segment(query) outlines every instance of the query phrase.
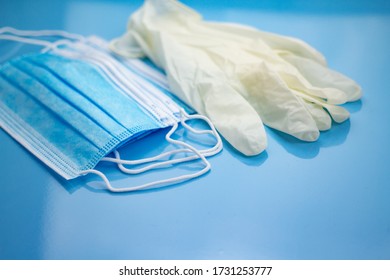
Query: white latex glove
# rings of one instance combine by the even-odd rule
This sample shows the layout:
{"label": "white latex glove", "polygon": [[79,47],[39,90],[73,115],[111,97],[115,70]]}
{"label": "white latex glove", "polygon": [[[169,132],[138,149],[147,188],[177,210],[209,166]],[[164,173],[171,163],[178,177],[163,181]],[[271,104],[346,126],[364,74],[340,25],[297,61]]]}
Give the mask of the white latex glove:
{"label": "white latex glove", "polygon": [[335,122],[342,122],[350,116],[347,110],[335,105],[359,99],[361,95],[361,89],[356,83],[342,75],[326,68],[325,60],[321,54],[303,42],[298,40],[259,31],[252,28],[236,25],[205,22],[199,14],[174,0],[147,0],[143,6],[131,16],[126,34],[120,38],[112,41],[111,49],[124,56],[135,57],[146,55],[157,65],[165,69],[171,90],[181,99],[191,105],[200,113],[208,116],[220,132],[230,144],[245,155],[257,155],[265,149],[267,144],[265,132],[262,123],[306,141],[314,141],[318,139],[320,130],[325,130],[331,128],[331,116]]}

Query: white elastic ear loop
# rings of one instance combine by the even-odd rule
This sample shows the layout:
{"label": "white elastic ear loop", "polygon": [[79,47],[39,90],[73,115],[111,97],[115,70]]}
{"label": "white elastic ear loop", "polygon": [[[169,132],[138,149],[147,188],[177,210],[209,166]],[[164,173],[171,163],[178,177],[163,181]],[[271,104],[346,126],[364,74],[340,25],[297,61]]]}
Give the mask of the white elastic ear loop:
{"label": "white elastic ear loop", "polygon": [[[124,167],[123,165],[136,165],[153,162],[158,160],[164,157],[176,154],[192,152],[192,150],[188,149],[178,149],[169,151],[153,157],[137,160],[125,160],[121,159],[118,151],[114,151],[115,158],[106,157],[101,160],[105,161],[117,163],[120,170],[125,173],[130,174],[137,174],[153,169],[158,168],[169,165],[191,161],[199,158],[196,154],[191,156],[187,156],[182,158],[169,160],[148,165],[144,167],[140,168],[136,168],[132,169]],[[200,154],[204,155],[206,157],[212,156],[220,152],[223,146],[222,141],[220,137],[212,123],[206,117],[199,115],[195,115],[191,116],[186,113],[182,108],[181,110],[182,118],[181,123],[185,128],[196,134],[209,134],[214,136],[217,142],[214,146],[208,149],[198,150]],[[201,119],[208,123],[211,129],[212,130],[198,130],[193,128],[188,125],[185,121],[191,119]],[[165,137],[167,141],[172,144],[176,144],[175,140],[170,137],[174,131],[171,130]]]}
{"label": "white elastic ear loop", "polygon": [[59,45],[65,45],[70,44],[73,42],[67,39],[59,40],[52,42],[45,40],[29,38],[22,37],[19,35],[14,35],[2,34],[2,32],[0,32],[0,40],[6,40],[18,42],[26,44],[37,45],[45,47],[41,51],[41,53],[44,53],[50,50],[57,49]]}
{"label": "white elastic ear loop", "polygon": [[[223,146],[222,141],[218,133],[215,128],[215,127],[208,118],[202,115],[197,114],[191,115],[187,114],[183,108],[181,108],[180,112],[183,117],[181,119],[181,123],[186,129],[191,131],[192,133],[201,134],[209,134],[214,136],[217,141],[217,142],[213,147],[208,149],[200,150],[203,155],[208,156],[212,156],[218,153],[222,150]],[[199,119],[204,121],[207,123],[211,130],[200,130],[190,127],[186,122],[187,120],[191,120],[192,119]]]}
{"label": "white elastic ear loop", "polygon": [[36,39],[20,37],[19,36],[3,34],[0,34],[0,40],[6,40],[24,43],[27,44],[38,45],[43,46],[49,48],[51,47],[52,43],[48,41]]}
{"label": "white elastic ear loop", "polygon": [[49,46],[48,46],[40,51],[43,53],[47,52],[52,51],[55,53],[61,54],[63,53],[60,53],[65,51],[64,49],[60,49],[59,46],[63,45],[64,46],[71,46],[75,42],[68,39],[63,39],[52,42]]}
{"label": "white elastic ear loop", "polygon": [[4,28],[0,28],[0,34],[6,33],[10,33],[14,35],[25,37],[39,37],[48,36],[53,37],[53,36],[66,38],[74,40],[78,40],[80,41],[85,40],[85,37],[81,35],[67,32],[62,30],[20,30],[10,27],[2,27]]}
{"label": "white elastic ear loop", "polygon": [[[58,47],[58,45],[64,44],[68,44],[73,42],[69,40],[85,41],[86,39],[84,36],[63,31],[59,30],[44,30],[30,31],[20,30],[10,27],[4,27],[0,29],[0,39],[14,41],[23,43],[44,46],[45,48],[40,52],[46,52],[51,49],[54,49]],[[25,37],[42,37],[44,36],[57,36],[62,37],[68,39],[62,40],[58,40],[54,42],[51,42],[47,40],[36,39],[30,38]],[[10,33],[13,35],[3,34],[5,33]]]}
{"label": "white elastic ear loop", "polygon": [[170,137],[178,127],[178,125],[176,122],[167,135],[171,142],[178,145],[182,145],[197,155],[197,157],[205,163],[205,167],[201,170],[197,172],[190,174],[183,175],[172,178],[160,180],[145,184],[133,187],[121,188],[114,188],[110,183],[107,177],[101,172],[93,169],[87,170],[80,172],[80,175],[85,175],[91,173],[99,176],[103,180],[106,185],[107,189],[113,192],[126,192],[139,190],[148,188],[156,186],[166,186],[185,181],[198,177],[204,174],[210,170],[211,166],[205,157],[200,152],[190,145],[181,141],[170,138]]}

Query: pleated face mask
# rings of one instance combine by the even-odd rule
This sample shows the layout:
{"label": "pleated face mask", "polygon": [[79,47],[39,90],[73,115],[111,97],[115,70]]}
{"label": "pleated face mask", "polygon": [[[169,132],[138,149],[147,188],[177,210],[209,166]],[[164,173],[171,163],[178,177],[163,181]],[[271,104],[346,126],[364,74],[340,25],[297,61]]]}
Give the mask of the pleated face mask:
{"label": "pleated face mask", "polygon": [[13,130],[11,134],[28,136],[21,141],[29,141],[25,144],[33,148],[36,155],[63,177],[69,179],[77,177],[81,171],[90,169],[96,165],[99,160],[116,146],[138,135],[161,127],[159,123],[147,115],[134,100],[120,94],[100,75],[96,69],[85,63],[50,54],[39,54],[19,58],[8,62],[0,68],[0,93],[2,101],[0,108],[1,114]]}
{"label": "pleated face mask", "polygon": [[[0,66],[0,126],[16,140],[65,179],[71,179],[90,173],[101,176],[109,190],[123,192],[161,185],[165,185],[197,177],[208,171],[210,166],[205,158],[220,151],[221,147],[220,139],[211,124],[201,116],[211,127],[211,130],[196,130],[186,125],[185,120],[198,117],[188,115],[171,99],[145,80],[120,76],[128,73],[125,66],[113,63],[102,50],[94,54],[95,60],[83,54],[82,50],[91,51],[91,46],[76,44],[81,50],[69,47],[38,54],[25,55],[11,60]],[[116,162],[123,172],[132,174],[141,172],[165,165],[188,161],[200,158],[205,164],[205,168],[196,173],[153,182],[135,187],[113,188],[103,173],[94,169],[98,162],[102,160]],[[116,149],[120,146],[135,140],[153,131],[169,126],[173,126],[165,139],[184,148],[158,155],[152,158],[135,161],[122,160]],[[180,122],[194,133],[208,133],[217,137],[217,143],[213,148],[200,151],[181,141],[169,138]],[[128,169],[125,165],[154,162],[168,155],[189,152],[194,155],[178,159],[155,163],[140,169]],[[116,158],[104,157],[113,151]]]}

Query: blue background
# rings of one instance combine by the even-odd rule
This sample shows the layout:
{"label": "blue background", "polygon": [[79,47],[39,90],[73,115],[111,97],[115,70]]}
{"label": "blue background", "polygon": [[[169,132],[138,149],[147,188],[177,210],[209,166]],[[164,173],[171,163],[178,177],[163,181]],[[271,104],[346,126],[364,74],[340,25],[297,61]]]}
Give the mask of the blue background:
{"label": "blue background", "polygon": [[[363,87],[364,95],[361,101],[345,105],[351,111],[351,120],[341,124],[335,124],[314,143],[304,143],[268,128],[269,144],[267,151],[258,156],[249,158],[240,155],[226,143],[222,153],[210,159],[213,171],[198,179],[164,189],[125,194],[112,194],[100,189],[102,185],[97,177],[91,176],[67,182],[59,177],[0,129],[0,259],[390,259],[390,132],[390,88],[389,84],[390,62],[390,1],[230,1],[183,1],[202,12],[206,19],[237,22],[252,25],[265,30],[300,38],[317,48],[326,56],[330,67],[351,77]],[[74,1],[54,0],[16,1],[0,0],[0,26],[11,26],[23,29],[61,29],[86,35],[96,34],[110,40],[124,32],[128,16],[140,5],[142,1]],[[138,183],[193,171],[201,166],[195,164],[166,171],[152,172],[144,176],[128,177],[121,175],[111,164],[100,164],[99,169],[107,173],[116,185],[134,185]],[[161,152],[167,146],[163,141],[165,130],[122,149],[125,156],[136,158]],[[23,51],[22,45],[0,42],[0,60],[3,61]]]}

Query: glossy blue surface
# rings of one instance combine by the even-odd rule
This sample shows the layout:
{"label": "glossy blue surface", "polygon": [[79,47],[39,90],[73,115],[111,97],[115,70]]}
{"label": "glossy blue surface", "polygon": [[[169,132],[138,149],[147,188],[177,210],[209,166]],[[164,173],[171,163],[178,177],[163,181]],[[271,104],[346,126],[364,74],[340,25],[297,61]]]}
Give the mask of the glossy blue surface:
{"label": "glossy blue surface", "polygon": [[[364,88],[363,100],[346,106],[351,112],[351,119],[322,134],[317,143],[304,143],[267,128],[270,143],[267,151],[259,156],[250,158],[239,155],[227,143],[221,154],[211,159],[212,172],[191,182],[157,190],[118,195],[99,190],[101,183],[93,176],[67,182],[50,170],[0,129],[0,259],[390,259],[390,108],[390,54],[390,11],[388,1],[333,1],[329,4],[312,1],[291,1],[206,1],[184,1],[200,11],[208,19],[245,23],[269,31],[301,38],[320,50],[327,58],[331,67],[353,78]],[[6,25],[24,29],[60,29],[83,34],[96,34],[108,39],[120,35],[124,30],[128,16],[142,1],[16,1],[0,0],[0,26]],[[154,172],[134,178],[121,175],[108,163],[98,167],[107,173],[116,184],[131,185],[154,178],[190,172],[197,164],[172,170],[168,173]],[[165,130],[122,149],[124,154],[135,158],[160,152],[165,146],[163,139]],[[0,60],[4,61],[22,49],[19,45],[0,42]]]}

